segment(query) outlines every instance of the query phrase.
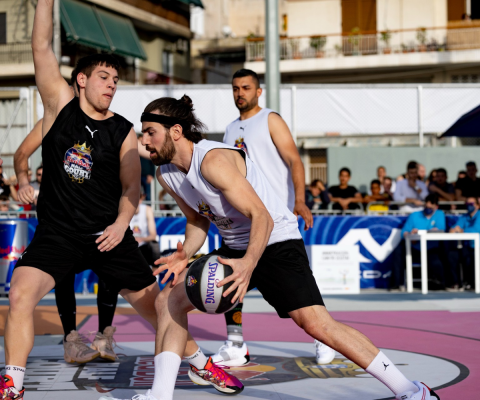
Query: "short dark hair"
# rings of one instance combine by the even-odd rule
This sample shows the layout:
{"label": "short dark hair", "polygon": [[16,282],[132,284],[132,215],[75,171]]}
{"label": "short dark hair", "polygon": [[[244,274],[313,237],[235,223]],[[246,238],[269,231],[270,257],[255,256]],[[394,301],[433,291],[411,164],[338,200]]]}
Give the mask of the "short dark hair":
{"label": "short dark hair", "polygon": [[372,179],[370,186],[374,185],[375,184],[379,185],[380,187],[381,185],[381,184],[380,180],[376,179],[374,179],[373,181]]}
{"label": "short dark hair", "polygon": [[101,53],[99,54],[95,54],[83,57],[78,60],[75,67],[72,72],[71,77],[71,84],[78,91],[77,77],[79,73],[83,73],[89,78],[96,66],[102,65],[113,68],[117,70],[117,73],[120,69],[120,63],[117,58],[112,55],[108,54]]}
{"label": "short dark hair", "polygon": [[437,174],[441,173],[445,174],[446,177],[448,175],[446,169],[442,168],[439,168],[436,170]]}
{"label": "short dark hair", "polygon": [[475,167],[476,169],[476,163],[474,161],[470,161],[466,163],[466,167],[468,168],[469,167]]}
{"label": "short dark hair", "polygon": [[436,194],[430,194],[426,197],[425,202],[425,203],[429,202],[435,205],[438,205],[439,200],[439,196]]}
{"label": "short dark hair", "polygon": [[244,77],[251,76],[255,83],[257,88],[261,87],[260,86],[260,81],[256,72],[253,71],[248,69],[240,69],[235,72],[232,79],[232,84],[234,79]]}
{"label": "short dark hair", "polygon": [[408,162],[407,166],[407,170],[416,169],[418,168],[418,163],[415,161],[412,161]]}
{"label": "short dark hair", "polygon": [[345,167],[344,167],[340,169],[339,174],[339,175],[343,172],[347,172],[349,176],[351,176],[351,172],[349,168]]}
{"label": "short dark hair", "polygon": [[37,167],[36,172],[40,171],[38,170],[43,170],[43,165],[39,165],[41,166]]}
{"label": "short dark hair", "polygon": [[393,180],[390,176],[386,176],[385,178],[384,176],[384,181],[388,179],[389,180],[393,182]]}
{"label": "short dark hair", "polygon": [[[157,110],[162,115],[178,119],[183,130],[183,134],[186,139],[194,143],[197,143],[203,139],[203,133],[206,129],[206,127],[196,116],[194,112],[193,103],[190,97],[185,94],[182,98],[178,99],[167,97],[160,98],[153,101],[147,105],[144,111],[146,113],[151,113]],[[174,125],[162,124],[165,128],[169,129]]]}
{"label": "short dark hair", "polygon": [[7,196],[2,194],[1,196],[0,194],[0,201],[9,201],[9,197]]}
{"label": "short dark hair", "polygon": [[315,179],[313,180],[312,180],[309,186],[312,187],[316,186],[320,181],[319,179]]}

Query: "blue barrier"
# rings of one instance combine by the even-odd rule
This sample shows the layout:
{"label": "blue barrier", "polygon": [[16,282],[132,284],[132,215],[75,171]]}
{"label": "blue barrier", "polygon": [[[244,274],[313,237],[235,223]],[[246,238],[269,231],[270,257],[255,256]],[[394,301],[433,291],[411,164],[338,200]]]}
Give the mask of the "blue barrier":
{"label": "blue barrier", "polygon": [[[406,216],[314,216],[314,227],[307,231],[303,231],[304,221],[299,218],[299,227],[306,245],[322,244],[327,245],[349,245],[358,244],[360,252],[361,289],[374,288],[387,288],[391,267],[391,253],[401,240],[400,231],[406,220]],[[156,218],[157,235],[184,235],[186,218],[165,217],[167,218]],[[96,276],[90,270],[76,276],[75,288],[76,292],[82,292],[86,278],[89,291],[93,291],[93,285],[97,280]],[[212,224],[208,233],[208,247],[210,252],[217,247],[221,240],[217,228]],[[36,227],[38,223],[36,219],[28,219],[29,227],[29,243],[32,239]],[[458,218],[454,216],[447,216],[447,227],[452,226]]]}

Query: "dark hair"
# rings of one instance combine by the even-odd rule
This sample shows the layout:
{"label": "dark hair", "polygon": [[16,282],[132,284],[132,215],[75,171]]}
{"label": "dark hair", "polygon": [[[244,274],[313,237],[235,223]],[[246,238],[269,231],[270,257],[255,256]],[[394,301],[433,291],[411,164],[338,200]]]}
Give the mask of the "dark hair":
{"label": "dark hair", "polygon": [[385,176],[384,179],[384,181],[388,179],[389,180],[393,182],[393,179],[389,176]]}
{"label": "dark hair", "polygon": [[418,163],[415,161],[410,161],[409,163],[408,161],[407,167],[407,171],[413,169],[417,169],[418,167]]}
{"label": "dark hair", "polygon": [[466,163],[466,167],[468,168],[469,167],[475,167],[476,169],[476,163],[474,161],[470,161]]}
{"label": "dark hair", "polygon": [[444,176],[447,176],[447,172],[446,169],[442,168],[439,168],[436,170],[437,174],[442,173],[446,175]]}
{"label": "dark hair", "polygon": [[120,69],[120,64],[118,60],[112,55],[108,54],[95,54],[83,57],[78,60],[75,67],[72,72],[71,77],[71,85],[78,91],[77,77],[79,73],[83,73],[89,78],[96,66],[102,65],[113,68],[117,70],[117,73]]}
{"label": "dark hair", "polygon": [[435,205],[438,205],[439,200],[439,196],[436,194],[430,194],[426,197],[425,202],[425,203],[429,202]]}
{"label": "dark hair", "polygon": [[257,73],[251,70],[247,69],[240,69],[235,72],[233,76],[232,81],[232,83],[234,79],[244,77],[251,76],[255,83],[257,88],[261,87],[260,86],[260,82]]}
{"label": "dark hair", "polygon": [[37,167],[36,172],[40,171],[38,170],[43,170],[43,165],[39,165],[41,166]]}
{"label": "dark hair", "polygon": [[9,199],[9,197],[5,195],[1,194],[3,195],[0,195],[0,201],[8,201]]}
{"label": "dark hair", "polygon": [[313,180],[312,180],[309,186],[312,187],[316,186],[320,181],[319,179],[315,179]]}
{"label": "dark hair", "polygon": [[380,180],[376,179],[375,179],[373,180],[372,180],[370,185],[372,186],[372,185],[376,184],[380,186],[381,186],[381,184]]}
{"label": "dark hair", "polygon": [[351,176],[351,172],[349,168],[345,167],[344,167],[340,169],[339,174],[339,175],[343,172],[347,172],[349,176]]}
{"label": "dark hair", "polygon": [[[203,139],[203,133],[206,129],[206,126],[195,116],[193,105],[191,98],[184,94],[183,97],[179,100],[169,97],[163,97],[153,101],[147,105],[144,111],[146,113],[151,113],[157,110],[162,115],[179,119],[178,123],[182,126],[184,138],[194,143],[197,143]],[[162,124],[165,128],[169,129],[174,125]]]}

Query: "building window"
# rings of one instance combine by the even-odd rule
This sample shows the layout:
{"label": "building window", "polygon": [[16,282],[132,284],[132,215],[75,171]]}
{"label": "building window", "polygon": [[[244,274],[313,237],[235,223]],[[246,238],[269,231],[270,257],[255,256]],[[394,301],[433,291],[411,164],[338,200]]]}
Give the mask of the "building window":
{"label": "building window", "polygon": [[173,76],[173,53],[166,51],[165,50],[162,54],[162,70],[163,74],[169,76]]}
{"label": "building window", "polygon": [[6,31],[7,33],[6,20],[6,13],[0,13],[0,44],[6,44],[7,42],[7,36]]}
{"label": "building window", "polygon": [[452,75],[451,80],[452,78],[452,83],[478,83],[480,80],[479,81],[479,76],[476,74],[467,74],[463,75]]}
{"label": "building window", "polygon": [[377,31],[376,10],[376,0],[342,0],[341,4],[342,6],[342,29],[343,33],[351,33],[353,29],[358,29],[363,32],[369,32],[373,33]]}

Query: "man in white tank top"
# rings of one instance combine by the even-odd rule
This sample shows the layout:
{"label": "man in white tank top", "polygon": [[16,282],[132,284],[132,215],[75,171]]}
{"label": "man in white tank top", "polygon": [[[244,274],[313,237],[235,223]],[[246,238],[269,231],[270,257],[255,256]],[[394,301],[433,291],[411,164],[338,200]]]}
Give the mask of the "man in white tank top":
{"label": "man in white tank top", "polygon": [[214,386],[218,391],[228,394],[239,394],[243,389],[243,384],[213,363],[211,357],[207,359],[188,332],[188,312],[194,309],[185,292],[184,283],[188,261],[203,245],[211,222],[216,223],[226,243],[210,254],[219,256],[219,261],[232,267],[234,273],[218,283],[218,287],[233,282],[224,295],[235,292],[232,302],[243,299],[248,289],[255,285],[282,318],[290,318],[310,336],[327,344],[377,378],[396,394],[396,399],[427,400],[439,397],[422,383],[409,381],[383,353],[358,331],[334,320],[327,311],[310,268],[303,241],[295,224],[295,217],[272,191],[268,181],[251,160],[235,148],[202,139],[201,132],[203,125],[195,116],[191,100],[185,95],[182,99],[164,98],[154,100],[146,108],[142,118],[144,136],[142,142],[151,153],[152,162],[162,167],[157,170],[157,177],[161,185],[176,201],[187,218],[184,243],[178,243],[176,253],[155,262],[162,265],[154,274],[167,271],[163,283],[173,274],[173,281],[156,298],[157,326],[154,366],[155,370],[153,386],[145,395],[134,395],[135,400],[172,400],[182,355],[190,362],[189,376],[196,384]]}
{"label": "man in white tank top", "polygon": [[[288,126],[279,114],[272,110],[267,108],[262,109],[258,104],[258,100],[262,93],[258,76],[254,71],[246,69],[240,69],[233,75],[232,86],[235,104],[240,113],[240,117],[227,126],[223,142],[232,146],[243,149],[262,172],[279,197],[295,215],[301,215],[305,222],[305,231],[313,226],[313,218],[310,210],[305,203],[305,170],[296,146]],[[243,337],[242,315],[243,303],[239,303],[235,308],[224,314],[227,326],[227,340],[213,357],[214,362],[231,367],[241,366],[249,362],[249,352]],[[323,345],[319,342],[315,342],[316,357],[317,363],[326,364],[330,363],[335,356],[335,352],[327,346]]]}

